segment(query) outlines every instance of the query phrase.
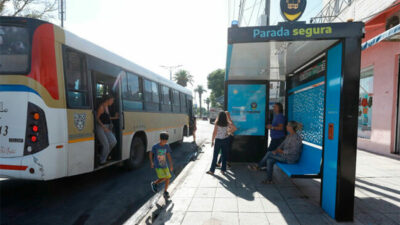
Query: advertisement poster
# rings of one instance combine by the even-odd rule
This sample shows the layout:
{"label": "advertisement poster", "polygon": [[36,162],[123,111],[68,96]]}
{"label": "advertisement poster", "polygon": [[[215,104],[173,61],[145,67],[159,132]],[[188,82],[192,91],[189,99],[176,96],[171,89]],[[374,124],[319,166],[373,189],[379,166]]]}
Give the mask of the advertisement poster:
{"label": "advertisement poster", "polygon": [[242,84],[234,85],[232,84],[228,86],[228,110],[234,123],[238,129],[235,133],[235,135],[242,135],[265,136],[265,127],[266,93],[266,85],[258,84]]}

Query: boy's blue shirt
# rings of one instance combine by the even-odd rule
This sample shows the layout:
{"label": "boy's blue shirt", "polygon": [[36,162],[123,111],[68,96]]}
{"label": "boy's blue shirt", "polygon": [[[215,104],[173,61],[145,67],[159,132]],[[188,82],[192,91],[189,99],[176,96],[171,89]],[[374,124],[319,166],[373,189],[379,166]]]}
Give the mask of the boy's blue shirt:
{"label": "boy's blue shirt", "polygon": [[167,158],[166,155],[167,153],[171,153],[171,149],[169,145],[167,144],[166,144],[163,146],[162,146],[158,143],[152,147],[153,158],[154,164],[154,168],[168,168],[168,166],[166,158]]}

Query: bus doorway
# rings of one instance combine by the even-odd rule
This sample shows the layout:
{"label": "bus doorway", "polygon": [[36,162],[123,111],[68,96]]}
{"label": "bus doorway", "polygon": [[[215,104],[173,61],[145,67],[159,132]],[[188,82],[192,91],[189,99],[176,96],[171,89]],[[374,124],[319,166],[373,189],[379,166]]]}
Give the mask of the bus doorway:
{"label": "bus doorway", "polygon": [[110,130],[115,137],[117,142],[115,146],[109,150],[108,156],[106,159],[105,164],[112,162],[117,161],[122,159],[122,131],[123,127],[122,118],[123,118],[120,89],[120,84],[118,81],[118,76],[117,78],[113,76],[101,73],[96,71],[92,71],[93,89],[93,98],[94,110],[93,112],[95,120],[95,168],[96,168],[102,165],[101,160],[101,152],[103,147],[99,139],[97,129],[101,129],[97,124],[97,114],[100,106],[105,100],[109,96],[114,96],[114,103],[110,106],[108,106],[109,113],[111,120],[110,122],[111,126]]}

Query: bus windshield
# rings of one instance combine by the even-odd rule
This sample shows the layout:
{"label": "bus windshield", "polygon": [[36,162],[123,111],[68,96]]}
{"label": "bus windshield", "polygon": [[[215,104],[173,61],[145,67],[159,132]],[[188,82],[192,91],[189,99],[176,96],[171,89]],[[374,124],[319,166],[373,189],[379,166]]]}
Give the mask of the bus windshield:
{"label": "bus windshield", "polygon": [[26,28],[15,26],[0,25],[0,74],[26,74],[29,67],[30,40],[29,35],[28,29]]}

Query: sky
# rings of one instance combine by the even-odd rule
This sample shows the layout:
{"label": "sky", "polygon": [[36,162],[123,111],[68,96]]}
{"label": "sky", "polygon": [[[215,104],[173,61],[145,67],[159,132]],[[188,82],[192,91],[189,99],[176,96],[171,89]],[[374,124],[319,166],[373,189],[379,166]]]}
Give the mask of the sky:
{"label": "sky", "polygon": [[[200,84],[207,89],[207,75],[213,71],[220,68],[224,69],[226,62],[227,40],[227,29],[231,19],[237,17],[232,10],[233,5],[237,7],[240,0],[113,0],[66,0],[66,20],[64,24],[64,28],[83,38],[88,40],[123,57],[165,77],[169,79],[169,71],[160,67],[162,65],[183,65],[181,68],[189,71],[194,77],[194,84],[187,87],[192,90]],[[307,8],[302,19],[309,21],[309,17],[319,12],[321,8],[321,0],[308,0]],[[271,0],[271,25],[283,20],[280,13],[279,0]],[[247,5],[250,7],[263,0],[247,0]],[[210,90],[204,95],[203,99],[209,95]],[[255,13],[252,20],[256,23]]]}

